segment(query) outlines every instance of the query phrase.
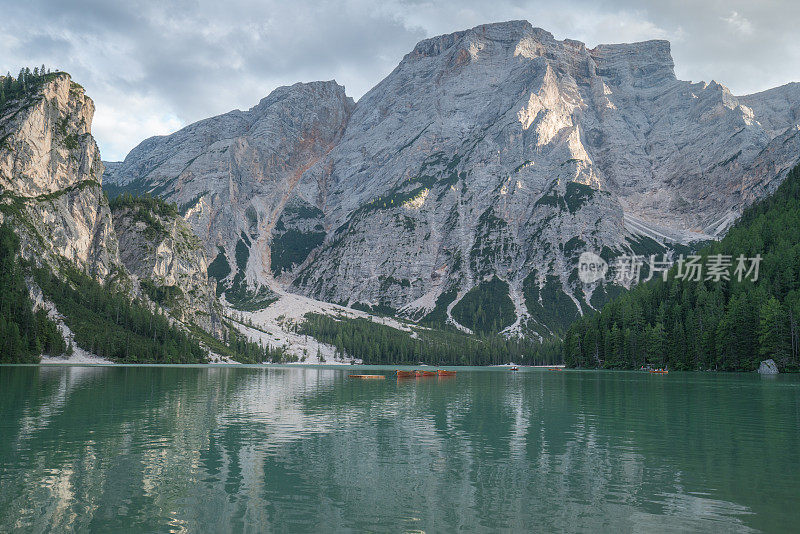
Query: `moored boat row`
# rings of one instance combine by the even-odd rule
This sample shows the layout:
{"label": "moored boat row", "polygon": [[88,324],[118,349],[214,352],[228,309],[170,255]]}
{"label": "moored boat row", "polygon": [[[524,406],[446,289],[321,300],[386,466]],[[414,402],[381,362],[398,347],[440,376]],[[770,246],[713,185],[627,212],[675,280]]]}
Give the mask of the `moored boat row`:
{"label": "moored boat row", "polygon": [[447,370],[427,371],[421,370],[403,371],[405,370],[396,370],[396,378],[416,378],[423,377],[446,376],[455,376],[456,372],[457,371]]}

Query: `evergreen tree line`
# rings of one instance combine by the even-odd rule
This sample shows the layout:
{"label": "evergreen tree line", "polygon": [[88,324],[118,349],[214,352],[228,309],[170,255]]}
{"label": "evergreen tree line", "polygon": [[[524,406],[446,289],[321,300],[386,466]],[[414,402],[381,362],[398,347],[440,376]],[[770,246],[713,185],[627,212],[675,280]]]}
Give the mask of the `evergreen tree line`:
{"label": "evergreen tree line", "polygon": [[232,353],[232,358],[241,363],[283,363],[297,360],[280,348],[274,348],[268,345],[251,341],[245,336],[241,334],[231,327],[226,333],[227,344]]}
{"label": "evergreen tree line", "polygon": [[47,297],[52,300],[74,334],[77,345],[92,353],[115,361],[127,363],[206,363],[207,351],[201,343],[214,352],[243,363],[283,362],[287,359],[282,349],[250,341],[231,326],[225,331],[223,340],[218,340],[197,327],[191,326],[188,332],[169,321],[168,317],[159,309],[152,309],[143,301],[131,300],[125,295],[102,285],[74,269],[66,271],[67,277],[65,281],[55,276],[47,269],[36,270],[35,279]]}
{"label": "evergreen tree line", "polygon": [[34,93],[42,83],[57,73],[52,73],[43,65],[40,67],[36,67],[32,70],[28,67],[22,68],[16,78],[12,77],[10,73],[0,78],[0,110],[2,110],[8,102],[14,101]]}
{"label": "evergreen tree line", "polygon": [[795,167],[774,194],[750,207],[722,240],[701,250],[704,265],[709,255],[732,255],[734,266],[739,255],[750,258],[762,255],[757,282],[748,277],[740,281],[731,268],[731,280],[712,280],[692,281],[675,279],[676,268],[672,269],[666,282],[660,279],[641,284],[605,306],[601,312],[580,319],[570,327],[564,337],[562,352],[565,363],[572,367],[636,368],[646,365],[684,370],[753,371],[763,359],[773,358],[782,371],[797,371],[800,364],[798,353],[800,345],[800,165]]}
{"label": "evergreen tree line", "polygon": [[56,325],[49,319],[45,310],[33,311],[33,306],[21,266],[16,257],[19,247],[19,239],[6,223],[0,226],[0,363],[37,363],[42,353],[61,355],[66,349],[66,345]]}
{"label": "evergreen tree line", "polygon": [[129,210],[134,221],[146,223],[145,235],[152,239],[156,239],[167,234],[167,230],[162,222],[162,219],[174,219],[180,216],[176,205],[165,201],[159,197],[148,194],[140,196],[134,196],[130,192],[126,192],[109,200],[109,206],[112,211],[123,209]]}
{"label": "evergreen tree line", "polygon": [[206,352],[193,337],[170,322],[162,312],[150,309],[143,301],[132,301],[124,294],[114,291],[75,269],[64,269],[65,280],[55,276],[47,269],[36,269],[33,278],[64,317],[64,321],[73,333],[75,342],[82,348],[99,356],[121,362],[138,363],[200,363],[206,361]]}
{"label": "evergreen tree line", "polygon": [[452,309],[452,315],[454,319],[474,332],[487,335],[498,333],[504,328],[514,323],[516,316],[514,305],[509,296],[509,288],[507,283],[494,276],[491,280],[483,281],[465,295]]}
{"label": "evergreen tree line", "polygon": [[168,202],[157,196],[154,196],[149,193],[139,196],[134,195],[129,192],[125,192],[109,199],[109,205],[110,209],[114,210],[122,208],[135,209],[142,209],[144,212],[157,215],[161,217],[169,217],[173,218],[179,216],[179,211],[176,204]]}
{"label": "evergreen tree line", "polygon": [[432,365],[494,365],[512,362],[530,365],[545,365],[560,362],[561,356],[558,343],[546,341],[543,345],[530,340],[514,338],[507,339],[498,335],[470,336],[457,331],[433,329],[418,329],[414,337],[409,333],[362,318],[334,318],[321,314],[309,313],[298,327],[298,333],[309,335],[320,341],[334,346],[340,354],[360,359],[366,364],[404,364],[413,365],[421,362]]}

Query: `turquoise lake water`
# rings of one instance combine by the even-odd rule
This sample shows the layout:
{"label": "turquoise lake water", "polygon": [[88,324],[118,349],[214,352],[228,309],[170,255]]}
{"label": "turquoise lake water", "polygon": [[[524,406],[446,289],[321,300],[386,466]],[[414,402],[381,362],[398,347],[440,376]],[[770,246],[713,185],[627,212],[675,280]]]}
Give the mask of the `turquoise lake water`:
{"label": "turquoise lake water", "polygon": [[381,368],[270,367],[0,366],[0,532],[333,532],[656,531],[800,531],[800,376],[674,373],[664,376],[633,372],[459,369],[456,378],[362,381],[347,378],[353,372],[390,372]]}

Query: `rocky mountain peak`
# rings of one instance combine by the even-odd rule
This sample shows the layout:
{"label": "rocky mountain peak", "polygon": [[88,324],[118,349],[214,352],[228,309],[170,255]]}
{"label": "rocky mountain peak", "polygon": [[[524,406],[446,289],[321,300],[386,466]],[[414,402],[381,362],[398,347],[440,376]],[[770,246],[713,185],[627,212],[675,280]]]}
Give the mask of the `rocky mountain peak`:
{"label": "rocky mountain peak", "polygon": [[655,86],[676,81],[670,42],[665,40],[651,40],[643,42],[624,44],[599,45],[589,52],[597,67],[597,74],[604,77],[609,84],[620,85],[627,83],[634,86],[644,84]]}
{"label": "rocky mountain peak", "polygon": [[526,20],[516,20],[504,22],[480,25],[470,29],[425,39],[419,42],[410,53],[406,55],[403,61],[411,61],[438,56],[444,53],[456,51],[457,55],[462,50],[484,46],[489,42],[498,43],[507,51],[512,50],[514,45],[527,38],[537,41],[553,41],[553,35],[540,28],[535,28]]}
{"label": "rocky mountain peak", "polygon": [[335,101],[340,100],[348,105],[352,108],[355,104],[352,98],[346,95],[345,87],[339,84],[334,80],[327,81],[299,82],[289,86],[281,86],[272,91],[269,95],[265,97],[255,106],[249,109],[249,113],[256,115],[262,113],[278,102],[286,100],[305,100],[311,98],[316,98]]}
{"label": "rocky mountain peak", "polygon": [[474,28],[422,40],[404,58],[401,65],[447,54],[451,67],[482,59],[489,61],[503,57],[519,57],[527,59],[545,58],[551,61],[565,59],[574,67],[582,61],[591,58],[598,68],[611,78],[621,82],[646,79],[654,83],[676,79],[669,41],[657,40],[623,44],[601,44],[590,51],[582,41],[567,39],[558,42],[549,31],[533,26],[526,20],[511,21],[481,25]]}
{"label": "rocky mountain peak", "polygon": [[762,92],[744,96],[738,98],[741,103],[749,107],[762,125],[769,131],[770,135],[777,135],[789,128],[800,124],[800,83],[795,82]]}
{"label": "rocky mountain peak", "polygon": [[95,106],[79,84],[74,83],[66,72],[44,76],[32,83],[38,85],[23,96],[6,104],[0,113],[0,187],[17,195],[32,196],[53,193],[87,180],[100,184],[103,168],[98,149],[90,133]]}
{"label": "rocky mountain peak", "polygon": [[[160,195],[180,206],[182,214],[202,239],[221,288],[227,288],[229,301],[241,301],[259,295],[259,287],[271,278],[271,258],[269,242],[288,201],[297,194],[296,189],[304,172],[321,161],[340,140],[356,105],[335,80],[297,84],[278,88],[247,111],[234,111],[195,123],[169,136],[148,139],[137,147],[107,175],[107,189],[112,193],[123,188],[128,191]],[[302,214],[313,207],[317,199],[292,203]]]}

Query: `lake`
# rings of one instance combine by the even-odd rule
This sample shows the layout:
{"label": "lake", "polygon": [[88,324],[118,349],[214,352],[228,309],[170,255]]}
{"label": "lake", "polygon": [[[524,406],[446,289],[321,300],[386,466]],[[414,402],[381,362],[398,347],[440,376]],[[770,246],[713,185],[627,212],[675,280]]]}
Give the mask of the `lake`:
{"label": "lake", "polygon": [[800,377],[687,373],[662,376],[633,372],[460,369],[455,377],[358,381],[347,377],[352,372],[389,372],[387,368],[342,367],[158,366],[1,366],[0,371],[0,532],[91,531],[95,532],[442,531],[783,531],[800,529]]}

